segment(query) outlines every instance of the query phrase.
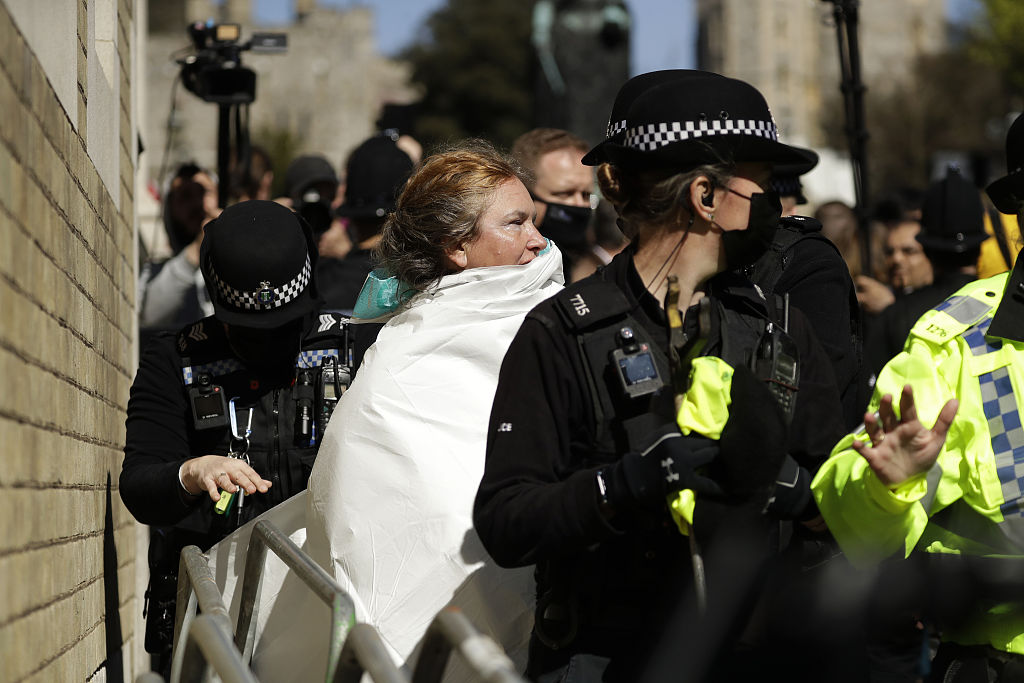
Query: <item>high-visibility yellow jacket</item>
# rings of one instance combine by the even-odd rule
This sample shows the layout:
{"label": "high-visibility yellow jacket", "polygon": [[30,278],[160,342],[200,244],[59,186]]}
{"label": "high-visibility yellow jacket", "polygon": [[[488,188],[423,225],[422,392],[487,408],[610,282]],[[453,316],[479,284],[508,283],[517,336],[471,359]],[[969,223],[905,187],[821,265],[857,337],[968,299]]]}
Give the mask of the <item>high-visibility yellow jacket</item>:
{"label": "high-visibility yellow jacket", "polygon": [[[830,530],[851,561],[864,566],[900,551],[905,557],[913,550],[935,553],[959,553],[984,556],[1024,556],[1024,431],[1021,424],[1021,407],[1024,402],[1024,341],[987,335],[1011,274],[1006,273],[971,283],[924,316],[913,327],[903,352],[886,365],[878,379],[869,410],[877,409],[881,396],[889,392],[897,399],[905,384],[911,384],[919,417],[923,424],[932,425],[946,400],[956,396],[961,404],[934,468],[891,489],[883,485],[851,444],[854,439],[867,439],[863,432],[848,435],[838,444],[813,481],[812,490]],[[943,638],[966,645],[988,644],[1000,650],[1024,654],[1024,610],[1018,605],[979,605],[974,619],[954,632],[945,632]],[[1024,317],[1024,305],[1016,292],[1007,293],[1005,310]],[[1012,277],[1013,289],[1024,288],[1018,267]]]}

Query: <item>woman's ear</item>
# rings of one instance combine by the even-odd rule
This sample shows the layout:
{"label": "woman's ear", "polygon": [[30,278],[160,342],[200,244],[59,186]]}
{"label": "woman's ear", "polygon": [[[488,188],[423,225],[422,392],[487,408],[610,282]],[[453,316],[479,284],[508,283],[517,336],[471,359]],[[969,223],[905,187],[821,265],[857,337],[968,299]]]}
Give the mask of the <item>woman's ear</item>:
{"label": "woman's ear", "polygon": [[710,221],[714,213],[716,200],[714,192],[714,186],[707,176],[701,175],[696,178],[690,185],[689,197],[692,210],[696,216],[706,221]]}
{"label": "woman's ear", "polygon": [[468,257],[464,244],[453,248],[445,248],[444,251],[446,259],[450,268],[454,272],[459,272],[465,269],[468,264]]}

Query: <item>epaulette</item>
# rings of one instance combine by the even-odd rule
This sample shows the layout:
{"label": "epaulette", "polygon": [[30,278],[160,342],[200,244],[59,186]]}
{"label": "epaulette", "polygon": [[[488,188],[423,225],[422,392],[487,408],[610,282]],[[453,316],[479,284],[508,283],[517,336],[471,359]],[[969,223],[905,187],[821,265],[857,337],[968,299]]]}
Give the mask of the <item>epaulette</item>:
{"label": "epaulette", "polygon": [[321,311],[318,315],[316,320],[304,336],[305,341],[311,343],[315,343],[320,341],[335,340],[340,336],[345,335],[350,320],[349,316],[333,311]]}
{"label": "epaulette", "polygon": [[[998,300],[998,292],[991,289],[979,288],[977,282],[970,284],[923,315],[911,329],[910,335],[938,344],[942,344],[965,332],[993,311]],[[973,295],[975,290],[980,290],[979,295],[992,297],[993,304],[989,304]]]}
{"label": "epaulette", "polygon": [[176,347],[180,355],[184,357],[204,356],[223,347],[223,329],[214,317],[208,317],[185,326],[176,334]]}
{"label": "epaulette", "polygon": [[613,283],[595,278],[588,278],[569,286],[553,297],[557,309],[569,328],[578,332],[586,330],[612,318],[620,316],[628,312],[631,307],[623,292]]}

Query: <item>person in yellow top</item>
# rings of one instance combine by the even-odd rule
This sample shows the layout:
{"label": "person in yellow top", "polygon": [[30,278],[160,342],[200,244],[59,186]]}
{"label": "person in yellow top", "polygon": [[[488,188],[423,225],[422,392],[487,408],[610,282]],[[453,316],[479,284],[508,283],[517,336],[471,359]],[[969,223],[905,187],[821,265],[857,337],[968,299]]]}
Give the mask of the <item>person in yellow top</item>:
{"label": "person in yellow top", "polygon": [[[1012,271],[969,284],[916,322],[902,352],[881,371],[863,428],[841,439],[812,482],[812,493],[830,530],[853,564],[869,565],[896,554],[907,557],[913,552],[1024,559],[1024,435],[1018,391],[1024,391],[1024,265],[1019,260]],[[1019,602],[976,602],[968,619],[943,629],[942,644],[933,663],[930,682],[1024,681],[1024,605]],[[1024,124],[1021,116],[1011,129],[1007,144],[1010,173],[987,188],[998,209],[1020,213],[1024,203]]]}

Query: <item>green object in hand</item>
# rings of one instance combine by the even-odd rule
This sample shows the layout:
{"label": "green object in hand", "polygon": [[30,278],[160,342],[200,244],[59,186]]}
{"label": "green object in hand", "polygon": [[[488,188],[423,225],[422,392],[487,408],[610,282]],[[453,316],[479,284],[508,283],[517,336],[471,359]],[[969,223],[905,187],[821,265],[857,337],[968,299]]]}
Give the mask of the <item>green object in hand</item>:
{"label": "green object in hand", "polygon": [[225,490],[221,490],[219,501],[215,505],[215,513],[223,515],[229,513],[235,501],[236,493],[232,493]]}

